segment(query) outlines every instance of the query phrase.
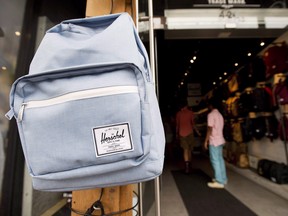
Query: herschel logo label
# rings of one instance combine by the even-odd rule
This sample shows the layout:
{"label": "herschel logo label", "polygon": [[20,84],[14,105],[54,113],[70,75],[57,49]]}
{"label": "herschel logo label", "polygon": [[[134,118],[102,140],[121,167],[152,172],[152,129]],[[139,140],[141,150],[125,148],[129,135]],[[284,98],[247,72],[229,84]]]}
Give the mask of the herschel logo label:
{"label": "herschel logo label", "polygon": [[101,127],[93,128],[93,135],[95,147],[96,156],[98,157],[107,156],[113,154],[123,153],[126,152],[131,151],[134,149],[131,137],[130,131],[130,127],[129,123],[123,123],[119,124],[108,125]]}

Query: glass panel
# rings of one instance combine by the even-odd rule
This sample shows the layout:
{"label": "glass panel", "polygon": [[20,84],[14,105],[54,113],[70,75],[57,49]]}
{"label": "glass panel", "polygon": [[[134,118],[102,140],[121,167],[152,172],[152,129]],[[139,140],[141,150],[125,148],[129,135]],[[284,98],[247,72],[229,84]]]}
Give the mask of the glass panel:
{"label": "glass panel", "polygon": [[7,146],[6,137],[8,129],[9,123],[4,114],[8,111],[9,107],[9,95],[11,84],[13,80],[14,75],[17,61],[17,56],[21,34],[21,30],[25,6],[26,1],[20,0],[9,0],[11,1],[0,0],[0,62],[0,199],[2,192],[2,186],[3,176],[5,161],[5,154]]}

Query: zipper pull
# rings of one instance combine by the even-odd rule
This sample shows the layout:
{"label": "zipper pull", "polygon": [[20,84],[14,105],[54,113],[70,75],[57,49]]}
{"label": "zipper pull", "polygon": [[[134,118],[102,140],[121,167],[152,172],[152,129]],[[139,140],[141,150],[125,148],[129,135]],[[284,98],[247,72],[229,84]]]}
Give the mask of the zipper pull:
{"label": "zipper pull", "polygon": [[5,115],[5,117],[9,120],[11,120],[13,118],[14,114],[13,109],[12,111],[12,107]]}
{"label": "zipper pull", "polygon": [[20,123],[23,119],[24,112],[25,106],[28,104],[24,103],[21,105],[18,115],[18,118],[17,118]]}

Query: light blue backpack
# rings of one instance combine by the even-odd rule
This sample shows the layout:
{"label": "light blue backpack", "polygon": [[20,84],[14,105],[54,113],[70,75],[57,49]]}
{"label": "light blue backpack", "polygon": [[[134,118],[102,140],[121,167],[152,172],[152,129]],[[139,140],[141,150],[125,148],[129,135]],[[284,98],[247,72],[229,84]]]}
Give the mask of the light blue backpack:
{"label": "light blue backpack", "polygon": [[16,118],[24,154],[32,179],[34,188],[38,190],[53,191],[64,191],[121,185],[140,182],[153,179],[162,173],[164,157],[165,138],[159,109],[146,51],[137,33],[132,18],[126,13],[64,21],[47,31],[30,65],[29,74],[20,78],[14,82],[10,95],[10,110],[6,115],[9,119]]}

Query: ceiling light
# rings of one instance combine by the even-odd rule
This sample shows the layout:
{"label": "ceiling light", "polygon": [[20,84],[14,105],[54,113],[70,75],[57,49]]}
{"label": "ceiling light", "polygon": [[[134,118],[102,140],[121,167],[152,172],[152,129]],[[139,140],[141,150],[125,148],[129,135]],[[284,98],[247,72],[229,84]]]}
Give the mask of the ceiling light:
{"label": "ceiling light", "polygon": [[193,60],[196,60],[197,57],[195,56],[194,55]]}
{"label": "ceiling light", "polygon": [[227,74],[227,72],[224,72],[224,76],[228,75]]}
{"label": "ceiling light", "polygon": [[183,75],[187,76],[189,74],[187,72]]}
{"label": "ceiling light", "polygon": [[194,60],[192,59],[191,58],[190,63],[194,63]]}
{"label": "ceiling light", "polygon": [[1,70],[7,70],[7,67],[5,66],[0,67],[3,69]]}
{"label": "ceiling light", "polygon": [[237,67],[238,65],[238,63],[235,63],[234,66]]}
{"label": "ceiling light", "polygon": [[21,33],[18,31],[16,31],[15,34],[17,36],[21,36]]}
{"label": "ceiling light", "polygon": [[222,77],[219,77],[219,80],[222,80]]}
{"label": "ceiling light", "polygon": [[184,85],[184,82],[181,82],[180,85]]}
{"label": "ceiling light", "polygon": [[213,82],[213,85],[216,85],[216,82]]}
{"label": "ceiling light", "polygon": [[251,56],[252,55],[250,51],[247,55],[247,56]]}
{"label": "ceiling light", "polygon": [[260,45],[260,46],[264,46],[265,44],[265,42],[261,42]]}

